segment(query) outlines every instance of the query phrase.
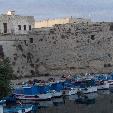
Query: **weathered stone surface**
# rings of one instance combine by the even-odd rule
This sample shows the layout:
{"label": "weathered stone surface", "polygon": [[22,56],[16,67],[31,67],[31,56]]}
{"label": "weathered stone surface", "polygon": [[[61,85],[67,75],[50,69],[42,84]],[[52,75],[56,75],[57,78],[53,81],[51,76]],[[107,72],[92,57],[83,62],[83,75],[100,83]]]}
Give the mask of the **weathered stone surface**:
{"label": "weathered stone surface", "polygon": [[18,76],[38,76],[38,74],[67,74],[84,73],[88,72],[92,73],[105,72],[109,72],[113,71],[113,34],[112,23],[83,23],[75,24],[55,25],[54,27],[45,29],[35,29],[27,35],[10,35],[0,36],[0,43],[3,47],[4,53],[4,55],[9,57],[11,61],[14,71],[14,73]]}

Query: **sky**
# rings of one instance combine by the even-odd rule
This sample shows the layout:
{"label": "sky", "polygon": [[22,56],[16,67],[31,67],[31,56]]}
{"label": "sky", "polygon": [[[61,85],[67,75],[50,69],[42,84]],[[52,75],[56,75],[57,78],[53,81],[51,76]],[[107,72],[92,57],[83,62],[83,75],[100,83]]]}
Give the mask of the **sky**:
{"label": "sky", "polygon": [[89,18],[93,20],[91,21],[113,21],[113,0],[0,0],[0,12],[1,14],[7,12],[9,10],[15,10],[16,12],[16,14],[23,15],[33,16],[37,19],[42,20],[40,19],[57,18],[64,17],[68,17],[72,16],[76,18]]}

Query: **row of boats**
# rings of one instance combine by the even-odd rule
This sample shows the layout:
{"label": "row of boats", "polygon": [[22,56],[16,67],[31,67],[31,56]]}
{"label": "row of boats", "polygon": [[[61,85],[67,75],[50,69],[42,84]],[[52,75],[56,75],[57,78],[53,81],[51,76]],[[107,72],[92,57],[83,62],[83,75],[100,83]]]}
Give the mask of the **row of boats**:
{"label": "row of boats", "polygon": [[[29,104],[25,105],[24,106],[22,102],[29,101],[29,102],[32,101],[39,102],[45,100],[50,100],[57,97],[62,97],[64,98],[66,96],[75,95],[75,93],[78,97],[79,98],[75,100],[79,103],[80,102],[84,103],[88,102],[92,102],[95,100],[93,99],[86,98],[85,94],[93,93],[98,91],[99,90],[109,90],[109,88],[113,87],[113,74],[95,74],[97,75],[91,74],[93,75],[79,76],[63,76],[58,80],[53,79],[55,78],[49,78],[49,80],[45,81],[40,80],[36,80],[36,79],[32,81],[31,80],[17,85],[19,86],[14,88],[13,88],[11,96],[7,97],[0,101],[0,113],[28,113],[32,111],[33,111],[34,107],[32,104],[30,106]],[[12,106],[9,108],[3,106],[3,103],[7,103],[7,102],[11,103],[11,102],[15,103],[16,106]],[[19,103],[16,102],[18,101]]]}
{"label": "row of boats", "polygon": [[113,74],[98,74],[94,75],[89,75],[84,77],[80,76],[73,77],[69,76],[63,76],[60,80],[56,80],[52,78],[51,78],[47,81],[36,80],[24,83],[14,89],[13,94],[15,95],[16,99],[23,100],[45,100],[50,99],[56,97],[66,96],[71,95],[83,93],[84,94],[90,93],[97,92],[97,90],[109,89],[113,84]]}

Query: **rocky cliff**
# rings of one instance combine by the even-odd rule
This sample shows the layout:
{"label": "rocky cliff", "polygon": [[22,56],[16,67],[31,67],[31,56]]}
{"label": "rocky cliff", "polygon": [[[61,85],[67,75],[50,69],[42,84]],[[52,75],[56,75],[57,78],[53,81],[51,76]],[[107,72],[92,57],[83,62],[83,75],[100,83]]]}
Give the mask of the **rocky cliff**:
{"label": "rocky cliff", "polygon": [[67,74],[84,73],[89,72],[87,73],[109,72],[113,71],[113,23],[108,23],[102,22],[100,23],[83,23],[75,24],[55,25],[54,27],[48,28],[34,29],[27,35],[16,35],[10,36],[12,35],[1,36],[0,43],[2,46],[4,54],[10,58],[14,71],[14,73],[18,76],[37,76],[40,74]]}

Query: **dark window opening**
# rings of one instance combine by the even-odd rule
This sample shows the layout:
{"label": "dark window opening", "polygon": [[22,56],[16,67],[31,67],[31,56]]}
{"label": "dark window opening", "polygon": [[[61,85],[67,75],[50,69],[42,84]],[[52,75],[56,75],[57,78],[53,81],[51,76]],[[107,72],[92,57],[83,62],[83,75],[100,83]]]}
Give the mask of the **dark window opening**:
{"label": "dark window opening", "polygon": [[31,75],[35,75],[35,74],[34,70],[31,70]]}
{"label": "dark window opening", "polygon": [[4,33],[7,33],[7,23],[3,23],[4,29]]}
{"label": "dark window opening", "polygon": [[33,43],[33,38],[30,38],[30,43]]}
{"label": "dark window opening", "polygon": [[109,63],[110,64],[104,64],[104,67],[111,67],[113,66]]}
{"label": "dark window opening", "polygon": [[21,25],[18,25],[18,30],[21,30]]}
{"label": "dark window opening", "polygon": [[24,30],[26,30],[26,25],[24,25]]}
{"label": "dark window opening", "polygon": [[95,39],[95,35],[91,35],[91,39],[94,40]]}
{"label": "dark window opening", "polygon": [[31,25],[29,25],[29,30],[31,30]]}
{"label": "dark window opening", "polygon": [[110,29],[108,30],[113,31],[113,23],[111,24],[110,25]]}

